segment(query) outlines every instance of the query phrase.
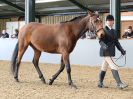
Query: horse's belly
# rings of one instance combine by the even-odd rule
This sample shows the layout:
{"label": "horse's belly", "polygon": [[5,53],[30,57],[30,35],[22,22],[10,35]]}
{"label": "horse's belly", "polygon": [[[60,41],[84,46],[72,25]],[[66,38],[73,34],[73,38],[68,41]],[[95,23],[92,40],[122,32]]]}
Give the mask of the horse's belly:
{"label": "horse's belly", "polygon": [[34,47],[41,51],[42,52],[54,53],[58,53],[58,46],[56,44],[44,43],[40,42],[42,43],[37,42],[39,43],[33,43]]}
{"label": "horse's belly", "polygon": [[60,53],[56,50],[43,50],[43,52],[52,53]]}

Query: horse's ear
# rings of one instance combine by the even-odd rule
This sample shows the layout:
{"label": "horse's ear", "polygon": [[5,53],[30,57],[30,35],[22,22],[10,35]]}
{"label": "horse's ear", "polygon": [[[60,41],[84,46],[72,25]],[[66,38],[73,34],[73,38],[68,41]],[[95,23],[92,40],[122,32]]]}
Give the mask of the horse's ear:
{"label": "horse's ear", "polygon": [[99,12],[97,11],[95,11],[95,13],[99,19]]}
{"label": "horse's ear", "polygon": [[96,13],[94,14],[99,15],[99,12],[97,11],[94,12]]}
{"label": "horse's ear", "polygon": [[88,16],[93,16],[93,12],[92,11],[88,11]]}

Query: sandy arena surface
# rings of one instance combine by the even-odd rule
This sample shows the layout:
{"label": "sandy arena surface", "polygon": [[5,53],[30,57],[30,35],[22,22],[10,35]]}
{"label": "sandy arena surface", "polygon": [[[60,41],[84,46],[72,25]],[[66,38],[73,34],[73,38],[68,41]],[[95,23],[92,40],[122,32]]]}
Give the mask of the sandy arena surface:
{"label": "sandy arena surface", "polygon": [[[77,85],[78,89],[74,89],[69,87],[67,83],[67,79],[66,70],[64,70],[61,74],[55,81],[52,86],[46,85],[42,83],[38,77],[38,75],[32,63],[22,63],[20,68],[19,77],[20,82],[19,83],[14,81],[13,77],[10,71],[10,66],[9,62],[5,61],[0,61],[0,99],[133,99],[133,69],[125,68],[121,68],[119,71],[122,80],[130,86],[124,90],[120,90],[116,88],[116,84],[112,76],[110,69],[109,68],[105,79],[105,84],[110,88],[102,89],[97,88],[98,75],[100,67],[79,66],[74,65],[70,66],[72,67],[72,78],[75,84]],[[58,69],[60,65],[50,64],[40,64],[40,67],[44,75],[47,82]]]}

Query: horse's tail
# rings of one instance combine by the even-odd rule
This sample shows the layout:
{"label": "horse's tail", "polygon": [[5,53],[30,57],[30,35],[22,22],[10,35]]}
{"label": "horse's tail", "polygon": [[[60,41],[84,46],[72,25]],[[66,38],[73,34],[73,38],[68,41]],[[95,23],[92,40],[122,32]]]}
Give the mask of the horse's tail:
{"label": "horse's tail", "polygon": [[17,43],[14,50],[11,60],[11,72],[14,74],[16,67],[16,61],[18,53],[18,41]]}

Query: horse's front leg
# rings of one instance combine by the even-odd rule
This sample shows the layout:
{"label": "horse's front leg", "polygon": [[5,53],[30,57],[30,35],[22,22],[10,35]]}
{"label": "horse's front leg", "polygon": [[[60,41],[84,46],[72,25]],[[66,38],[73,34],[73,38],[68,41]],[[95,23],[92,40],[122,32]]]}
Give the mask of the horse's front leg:
{"label": "horse's front leg", "polygon": [[63,56],[63,60],[65,64],[68,77],[68,84],[72,87],[76,89],[77,89],[76,85],[73,84],[71,77],[71,70],[69,58],[69,54],[64,54]]}

